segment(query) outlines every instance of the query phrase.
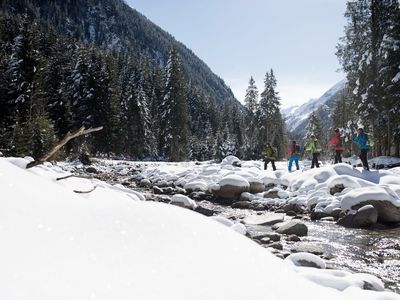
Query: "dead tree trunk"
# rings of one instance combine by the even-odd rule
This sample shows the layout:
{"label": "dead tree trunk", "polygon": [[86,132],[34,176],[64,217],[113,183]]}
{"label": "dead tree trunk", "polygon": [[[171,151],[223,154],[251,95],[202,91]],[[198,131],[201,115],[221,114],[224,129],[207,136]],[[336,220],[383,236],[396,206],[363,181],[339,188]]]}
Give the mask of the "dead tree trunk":
{"label": "dead tree trunk", "polygon": [[36,159],[33,161],[27,164],[26,169],[42,164],[48,160],[61,148],[69,141],[74,138],[94,132],[99,131],[103,129],[103,127],[100,127],[85,129],[85,127],[81,127],[80,129],[73,133],[69,132],[65,135],[63,139],[52,148],[44,155],[38,159]]}

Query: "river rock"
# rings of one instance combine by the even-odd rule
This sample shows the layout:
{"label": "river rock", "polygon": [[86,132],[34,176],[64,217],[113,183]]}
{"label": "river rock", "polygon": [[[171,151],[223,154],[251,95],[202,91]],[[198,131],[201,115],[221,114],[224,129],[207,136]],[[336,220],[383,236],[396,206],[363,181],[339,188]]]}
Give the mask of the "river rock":
{"label": "river rock", "polygon": [[259,215],[252,215],[245,218],[243,220],[244,223],[250,225],[272,225],[283,221],[284,219],[284,215],[282,214],[268,213],[269,214]]}
{"label": "river rock", "polygon": [[371,205],[367,205],[362,207],[354,214],[349,214],[345,216],[337,221],[337,224],[345,227],[354,228],[365,228],[373,226],[377,222],[378,218],[378,211]]}
{"label": "river rock", "polygon": [[333,195],[337,193],[338,193],[342,192],[345,188],[343,184],[336,184],[334,187],[330,188],[330,194]]}
{"label": "river rock", "polygon": [[313,254],[304,252],[299,252],[301,253],[295,253],[291,254],[284,259],[291,261],[292,262],[297,266],[310,267],[322,269],[326,269],[326,264],[324,260],[317,256]]}
{"label": "river rock", "polygon": [[322,255],[324,252],[323,248],[320,245],[303,242],[299,243],[294,244],[291,248],[291,251],[294,252],[298,253],[299,252],[303,252],[310,253],[318,255]]}
{"label": "river rock", "polygon": [[164,192],[162,188],[161,190],[161,188],[157,186],[153,186],[153,190],[154,194],[163,194]]}
{"label": "river rock", "polygon": [[267,191],[263,194],[263,198],[270,198],[272,199],[279,198],[278,193],[279,191],[274,189],[270,189],[272,190]]}
{"label": "river rock", "polygon": [[320,210],[313,210],[310,214],[311,221],[312,220],[319,220],[326,217],[330,216],[330,215]]}
{"label": "river rock", "polygon": [[205,200],[210,201],[212,200],[214,196],[212,194],[205,192],[193,192],[191,193],[190,193],[189,197],[193,199],[198,201]]}
{"label": "river rock", "polygon": [[292,216],[293,217],[297,216],[296,212],[292,211],[294,210],[290,210],[286,212],[287,217],[288,216]]}
{"label": "river rock", "polygon": [[270,244],[267,246],[278,250],[283,250],[283,245],[279,242],[275,242]]}
{"label": "river rock", "polygon": [[87,167],[86,170],[87,173],[97,174],[100,173],[95,167]]}
{"label": "river rock", "polygon": [[245,209],[249,209],[251,207],[251,203],[247,201],[238,201],[234,202],[231,206],[233,208]]}
{"label": "river rock", "polygon": [[265,237],[267,237],[271,240],[275,242],[280,241],[281,239],[281,235],[277,234],[278,233],[270,232],[272,233],[267,233],[266,232]]}
{"label": "river rock", "polygon": [[230,155],[226,157],[222,160],[221,165],[226,165],[241,166],[241,162],[240,159],[235,156],[231,155]]}
{"label": "river rock", "polygon": [[212,210],[199,205],[193,210],[195,211],[206,216],[213,216],[215,212]]}
{"label": "river rock", "polygon": [[189,182],[185,184],[183,188],[189,192],[189,193],[199,191],[206,191],[208,187],[208,185],[206,181],[199,179],[198,180],[194,180]]}
{"label": "river rock", "polygon": [[149,188],[151,187],[151,183],[150,180],[146,179],[142,179],[139,184],[139,186],[145,188]]}
{"label": "river rock", "polygon": [[306,236],[308,232],[308,229],[306,225],[299,220],[292,220],[287,222],[286,222],[279,226],[277,230],[276,231],[281,234],[294,234],[298,236]]}
{"label": "river rock", "polygon": [[[400,202],[399,197],[394,190],[386,186],[382,185],[383,186],[372,186],[366,187],[356,188],[350,191],[343,196],[340,203],[342,209],[349,210],[356,210],[366,205],[372,205],[378,212],[378,221],[382,223],[400,223]],[[359,196],[362,195],[362,198]]]}
{"label": "river rock", "polygon": [[182,207],[192,209],[194,210],[197,206],[196,202],[188,197],[184,195],[178,194],[176,194],[171,197],[171,202],[169,202],[173,205],[181,206]]}
{"label": "river rock", "polygon": [[260,193],[264,191],[265,190],[265,186],[263,182],[259,179],[255,178],[250,178],[248,179],[250,186],[250,193]]}
{"label": "river rock", "polygon": [[292,234],[293,235],[289,235],[286,239],[286,240],[294,242],[298,242],[302,240],[296,235]]}
{"label": "river rock", "polygon": [[260,243],[263,244],[265,245],[266,244],[271,244],[273,241],[268,237],[264,237],[258,241],[262,242]]}
{"label": "river rock", "polygon": [[331,213],[329,214],[337,220],[338,219],[339,219],[344,212],[341,208],[337,208],[333,209]]}
{"label": "river rock", "polygon": [[384,200],[367,200],[369,201],[364,201],[359,204],[352,207],[352,209],[357,209],[362,207],[366,205],[371,205],[377,210],[378,216],[378,221],[382,222],[383,223],[400,223],[400,207],[395,206],[392,202]]}
{"label": "river rock", "polygon": [[249,183],[246,179],[239,175],[232,174],[224,177],[218,184],[211,187],[212,193],[219,198],[233,200],[237,200],[243,192],[248,192],[250,187]]}
{"label": "river rock", "polygon": [[251,202],[255,197],[254,195],[248,192],[245,192],[241,194],[240,197],[240,201],[246,201]]}

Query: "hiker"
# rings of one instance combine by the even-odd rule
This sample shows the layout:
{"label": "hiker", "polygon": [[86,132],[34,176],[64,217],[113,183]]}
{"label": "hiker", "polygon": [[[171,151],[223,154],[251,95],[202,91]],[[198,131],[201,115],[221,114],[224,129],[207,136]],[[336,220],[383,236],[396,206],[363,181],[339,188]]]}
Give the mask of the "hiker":
{"label": "hiker", "polygon": [[311,168],[314,168],[314,164],[317,168],[319,168],[318,155],[319,155],[321,151],[322,150],[317,147],[318,140],[313,133],[312,135],[311,135],[306,147],[306,151],[311,153],[312,155],[312,161]]}
{"label": "hiker", "polygon": [[293,162],[294,161],[296,165],[296,169],[298,170],[300,169],[299,164],[299,156],[300,148],[297,144],[296,146],[296,141],[293,141],[289,148],[288,154],[290,158],[289,159],[288,171],[291,172],[291,169]]}
{"label": "hiker", "polygon": [[331,139],[328,141],[327,146],[329,149],[330,147],[334,148],[335,152],[335,160],[334,164],[338,163],[342,163],[342,159],[341,155],[344,149],[341,142],[341,137],[339,128],[335,129],[334,133]]}
{"label": "hiker", "polygon": [[369,149],[368,142],[368,135],[364,133],[364,132],[363,128],[358,128],[357,132],[358,132],[357,136],[353,138],[353,142],[358,144],[358,145],[360,149],[360,154],[359,156],[362,162],[363,166],[363,167],[365,170],[369,170],[369,168],[367,158],[367,153]]}
{"label": "hiker", "polygon": [[275,161],[276,159],[276,153],[272,146],[271,147],[270,143],[267,143],[265,148],[262,154],[263,154],[264,158],[264,170],[267,170],[267,166],[270,161],[271,163],[274,172],[275,171],[276,171]]}

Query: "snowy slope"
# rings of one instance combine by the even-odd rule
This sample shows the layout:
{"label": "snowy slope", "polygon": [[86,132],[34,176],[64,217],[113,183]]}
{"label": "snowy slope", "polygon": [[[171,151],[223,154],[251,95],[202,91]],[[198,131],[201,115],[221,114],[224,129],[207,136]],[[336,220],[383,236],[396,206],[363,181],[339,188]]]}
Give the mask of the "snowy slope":
{"label": "snowy slope", "polygon": [[[0,159],[0,187],[1,191],[0,236],[2,243],[0,250],[0,299],[39,300],[55,299],[240,299],[400,299],[398,295],[387,292],[367,291],[360,289],[366,280],[382,291],[382,283],[378,279],[366,274],[351,274],[347,272],[294,266],[279,259],[249,239],[212,219],[182,208],[160,203],[141,201],[130,190],[109,185],[101,181],[78,178],[71,178],[59,181],[54,179],[67,174],[58,168],[48,164],[28,170],[24,168],[28,161],[23,159]],[[75,194],[73,190],[87,190],[94,185],[98,186],[91,194]],[[160,165],[164,174],[168,172]]]}
{"label": "snowy slope", "polygon": [[326,107],[322,107],[333,98],[337,96],[344,88],[347,80],[342,80],[327,91],[321,97],[317,99],[312,99],[300,106],[291,107],[286,109],[282,110],[282,112],[286,120],[286,124],[289,131],[301,134],[301,130],[305,127],[305,123],[311,113],[321,108],[326,109]]}

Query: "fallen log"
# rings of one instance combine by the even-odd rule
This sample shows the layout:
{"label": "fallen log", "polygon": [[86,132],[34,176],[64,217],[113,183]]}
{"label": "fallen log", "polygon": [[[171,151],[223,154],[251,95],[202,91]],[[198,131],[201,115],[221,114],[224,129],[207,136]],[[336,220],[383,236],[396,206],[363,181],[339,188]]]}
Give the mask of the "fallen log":
{"label": "fallen log", "polygon": [[33,161],[27,164],[26,169],[31,168],[38,165],[42,164],[47,161],[61,148],[69,141],[74,138],[94,132],[99,131],[103,129],[102,125],[101,127],[100,127],[85,129],[85,127],[82,127],[74,133],[68,132],[61,141],[54,146],[44,155],[38,159],[36,159]]}

